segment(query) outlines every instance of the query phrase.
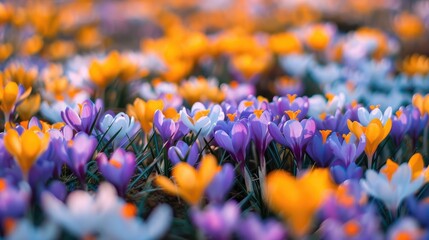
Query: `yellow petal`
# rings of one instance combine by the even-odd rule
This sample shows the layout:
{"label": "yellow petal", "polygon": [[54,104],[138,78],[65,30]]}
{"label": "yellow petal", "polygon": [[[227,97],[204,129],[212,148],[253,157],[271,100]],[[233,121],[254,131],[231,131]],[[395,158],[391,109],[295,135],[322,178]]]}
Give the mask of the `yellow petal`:
{"label": "yellow petal", "polygon": [[423,157],[420,153],[415,153],[410,159],[408,163],[409,166],[412,172],[413,178],[413,179],[419,176],[422,172],[424,168],[424,164]]}
{"label": "yellow petal", "polygon": [[172,181],[166,177],[164,176],[160,176],[158,175],[155,179],[155,184],[162,188],[162,189],[168,193],[173,195],[177,195],[178,193],[178,189],[176,185],[172,183]]}
{"label": "yellow petal", "polygon": [[367,140],[367,144],[373,144],[377,143],[377,140],[382,137],[382,126],[381,126],[375,121],[371,121],[368,125],[365,133]]}
{"label": "yellow petal", "polygon": [[200,164],[198,172],[198,181],[200,185],[204,189],[210,184],[213,178],[219,170],[216,158],[212,155],[208,155],[204,156]]}
{"label": "yellow petal", "polygon": [[21,155],[21,150],[22,152],[21,146],[20,137],[18,133],[15,129],[12,129],[8,130],[4,137],[4,141],[5,147],[8,152],[15,157]]}
{"label": "yellow petal", "polygon": [[398,168],[398,164],[394,162],[390,159],[388,159],[385,165],[381,170],[382,173],[387,176],[387,177],[390,181],[393,175],[396,171]]}
{"label": "yellow petal", "polygon": [[30,168],[37,159],[40,154],[44,151],[44,147],[46,147],[42,144],[42,140],[40,138],[35,132],[26,130],[21,136],[22,150],[22,154],[21,156],[23,161],[21,164],[22,169],[23,167],[23,171],[29,170]]}

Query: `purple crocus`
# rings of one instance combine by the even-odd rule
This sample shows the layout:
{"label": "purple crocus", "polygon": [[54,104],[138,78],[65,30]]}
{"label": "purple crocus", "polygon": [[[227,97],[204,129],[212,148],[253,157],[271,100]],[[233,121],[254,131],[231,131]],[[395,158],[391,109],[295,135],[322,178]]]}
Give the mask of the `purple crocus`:
{"label": "purple crocus", "polygon": [[229,132],[229,129],[222,130],[222,129],[215,131],[214,137],[218,145],[223,148],[232,155],[235,160],[240,164],[241,170],[244,170],[244,165],[246,157],[247,147],[250,140],[250,136],[251,136],[247,122],[244,119],[233,123],[232,127]]}
{"label": "purple crocus", "polygon": [[270,103],[270,107],[272,114],[273,121],[278,124],[283,116],[285,115],[285,111],[290,111],[294,112],[299,111],[299,114],[297,114],[297,118],[298,120],[302,120],[307,114],[309,109],[309,101],[307,97],[297,97],[297,95],[292,95],[288,94],[287,97],[274,97],[273,101]]}
{"label": "purple crocus", "polygon": [[189,131],[188,127],[181,121],[175,121],[172,119],[165,118],[164,114],[159,109],[155,112],[153,124],[155,129],[161,137],[164,143],[166,143],[166,149],[167,149],[179,139],[188,133]]}
{"label": "purple crocus", "polygon": [[234,169],[232,165],[228,163],[227,163],[222,166],[222,170],[216,174],[209,186],[207,187],[206,192],[207,195],[210,200],[210,203],[219,204],[223,202],[225,197],[229,192],[234,182]]}
{"label": "purple crocus", "polygon": [[271,115],[270,111],[266,110],[267,111],[256,111],[249,116],[249,127],[250,125],[251,138],[255,144],[256,150],[259,156],[260,166],[264,175],[266,171],[265,153],[268,146],[272,140],[272,136],[268,133],[268,125],[271,120]]}
{"label": "purple crocus", "polygon": [[308,144],[306,149],[308,154],[314,162],[315,160],[316,165],[320,167],[327,167],[331,164],[334,159],[334,155],[327,140],[328,140],[328,137],[330,133],[331,135],[331,130],[319,130],[311,139]]}
{"label": "purple crocus", "polygon": [[355,162],[358,157],[362,154],[365,148],[366,143],[366,139],[363,133],[360,138],[361,139],[357,139],[354,134],[350,133],[344,136],[340,139],[336,134],[331,134],[328,139],[328,143],[331,149],[335,156],[336,160],[340,162],[345,166],[349,166],[353,162]]}
{"label": "purple crocus", "polygon": [[289,120],[283,123],[278,126],[272,122],[269,123],[268,128],[269,131],[274,140],[280,144],[289,148],[292,152],[297,162],[299,168],[301,167],[304,155],[304,151],[308,143],[315,134],[316,126],[315,121],[311,118],[309,119],[305,119],[301,121],[293,120]]}
{"label": "purple crocus", "polygon": [[348,133],[349,130],[347,124],[347,120],[350,118],[351,114],[351,110],[347,110],[344,114],[339,110],[337,110],[335,114],[336,115],[326,115],[324,119],[316,119],[316,125],[318,129],[326,129],[331,130],[340,134],[344,134]]}
{"label": "purple crocus", "polygon": [[239,220],[240,214],[240,208],[234,201],[230,201],[221,206],[217,205],[208,205],[202,210],[195,208],[191,209],[191,219],[194,225],[205,235],[210,239],[216,239],[223,240],[230,239],[233,232]]}
{"label": "purple crocus", "polygon": [[339,161],[337,161],[332,164],[331,163],[330,169],[331,175],[334,181],[338,184],[340,184],[350,179],[358,180],[362,178],[363,174],[363,169],[357,165],[353,162],[351,163],[347,166],[343,163]]}
{"label": "purple crocus", "polygon": [[414,197],[409,197],[406,202],[409,210],[412,216],[416,219],[417,219],[420,224],[426,228],[429,228],[429,198],[426,198],[420,201],[419,201]]}
{"label": "purple crocus", "polygon": [[185,161],[193,167],[196,163],[199,157],[199,148],[196,140],[193,144],[190,145],[190,146],[186,143],[180,140],[179,140],[176,145],[177,146],[173,146],[168,149],[168,156],[171,162],[175,165],[182,161],[187,160]]}
{"label": "purple crocus", "polygon": [[3,178],[0,178],[0,222],[4,222],[5,219],[10,218],[14,219],[15,218],[19,218],[24,216],[27,211],[29,206],[29,202],[31,198],[31,190],[27,183],[23,182],[17,187],[13,186],[9,181]]}
{"label": "purple crocus", "polygon": [[113,184],[116,188],[120,196],[125,196],[127,186],[136,169],[136,162],[134,153],[126,151],[118,147],[113,153],[109,160],[105,153],[99,153],[96,159],[98,167],[106,180]]}
{"label": "purple crocus", "polygon": [[66,165],[72,170],[82,184],[85,185],[85,176],[87,169],[87,163],[91,158],[96,148],[97,144],[97,140],[94,136],[90,136],[83,132],[80,132],[71,140],[67,143],[65,148],[66,154],[63,160]]}
{"label": "purple crocus", "polygon": [[409,129],[411,126],[411,121],[407,113],[405,111],[404,113],[402,109],[400,109],[396,112],[396,116],[392,116],[392,126],[390,134],[396,146],[400,145],[406,133]]}
{"label": "purple crocus", "polygon": [[79,109],[76,110],[68,107],[63,111],[61,113],[61,117],[65,123],[71,127],[74,131],[79,132],[84,132],[90,134],[93,126],[95,126],[95,122],[97,119],[97,117],[102,109],[102,103],[101,99],[97,99],[95,103],[88,99],[81,104],[79,104]]}
{"label": "purple crocus", "polygon": [[286,239],[286,233],[285,229],[282,224],[275,220],[271,219],[266,220],[262,220],[255,214],[249,214],[246,218],[242,219],[239,223],[236,231],[240,239],[255,240],[264,239],[277,240]]}
{"label": "purple crocus", "polygon": [[413,106],[407,106],[405,109],[403,114],[407,114],[409,117],[410,123],[410,127],[407,132],[408,133],[412,140],[413,146],[415,147],[420,136],[423,130],[427,125],[429,119],[428,114],[421,115],[419,109]]}

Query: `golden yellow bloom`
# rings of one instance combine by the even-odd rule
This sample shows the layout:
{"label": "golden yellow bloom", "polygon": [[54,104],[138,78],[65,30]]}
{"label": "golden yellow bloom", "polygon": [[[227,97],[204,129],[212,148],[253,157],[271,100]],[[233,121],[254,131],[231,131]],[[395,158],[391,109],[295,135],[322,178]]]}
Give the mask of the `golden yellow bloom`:
{"label": "golden yellow bloom", "polygon": [[185,162],[181,162],[176,165],[175,166],[172,171],[172,176],[175,183],[174,184],[171,180],[164,176],[156,176],[155,183],[168,193],[179,196],[192,205],[195,205],[199,203],[203,197],[205,191],[208,186],[216,174],[222,168],[217,165],[216,158],[212,155],[205,155],[201,161],[199,168],[197,169]]}
{"label": "golden yellow bloom", "polygon": [[47,49],[47,52],[50,58],[54,60],[59,60],[64,59],[70,56],[76,51],[74,43],[72,41],[68,41],[58,40],[49,45]]}
{"label": "golden yellow bloom", "polygon": [[30,169],[35,162],[42,153],[47,149],[49,142],[49,134],[47,133],[41,134],[31,130],[24,130],[21,137],[15,129],[9,129],[6,133],[4,137],[4,142],[6,150],[12,155],[26,177]]}
{"label": "golden yellow bloom", "polygon": [[404,59],[402,63],[402,71],[409,75],[417,75],[415,74],[422,75],[427,75],[429,72],[429,58],[423,55],[415,54],[412,55]]}
{"label": "golden yellow bloom", "polygon": [[269,46],[271,50],[275,53],[279,54],[283,54],[300,53],[302,50],[302,45],[300,41],[297,36],[292,33],[287,32],[283,33],[275,34],[269,37]]}
{"label": "golden yellow bloom", "polygon": [[1,102],[0,109],[6,114],[4,115],[8,116],[8,114],[12,112],[17,102],[21,101],[27,97],[28,97],[31,92],[31,88],[27,89],[20,97],[19,94],[19,89],[18,85],[14,82],[8,82],[4,88],[0,86],[0,104]]}
{"label": "golden yellow bloom", "polygon": [[35,94],[35,95],[30,96],[22,101],[22,103],[18,106],[16,110],[21,120],[28,120],[38,112],[40,107],[41,102],[41,98],[39,94]]}
{"label": "golden yellow bloom", "polygon": [[31,88],[33,85],[38,75],[38,71],[37,68],[25,69],[22,65],[12,64],[14,65],[10,65],[6,70],[5,68],[4,76],[6,80],[13,81],[24,86],[25,89]]}
{"label": "golden yellow bloom", "polygon": [[117,78],[120,70],[120,64],[121,58],[120,54],[116,51],[112,51],[103,61],[93,60],[89,67],[89,72],[90,80],[98,87],[102,89],[106,88],[109,84]]}
{"label": "golden yellow bloom", "polygon": [[203,77],[199,77],[183,82],[180,86],[178,90],[180,95],[190,104],[200,101],[201,102],[207,101],[207,100],[218,103],[224,100],[225,94],[221,91],[217,85]]}
{"label": "golden yellow bloom", "polygon": [[90,49],[95,47],[101,44],[102,40],[102,36],[100,32],[96,26],[86,26],[79,29],[79,30],[76,36],[76,41],[79,46],[85,49]]}
{"label": "golden yellow bloom", "polygon": [[281,216],[289,225],[294,234],[299,238],[305,235],[310,230],[313,218],[314,215],[334,187],[334,185],[330,179],[329,170],[325,169],[316,169],[305,173],[301,178],[296,178],[287,172],[280,170],[273,171],[266,177],[266,200],[270,208]]}
{"label": "golden yellow bloom", "polygon": [[8,43],[3,43],[5,44],[0,44],[0,62],[2,62],[6,60],[6,59],[10,57],[10,56],[13,52],[13,48],[12,44]]}
{"label": "golden yellow bloom", "polygon": [[356,121],[352,121],[348,120],[347,124],[350,131],[358,137],[356,138],[360,138],[363,133],[366,138],[365,152],[368,158],[370,164],[373,156],[379,145],[387,136],[390,132],[392,125],[391,119],[387,120],[384,126],[379,119],[375,118],[369,123],[367,127],[363,127],[360,123]]}
{"label": "golden yellow bloom", "polygon": [[233,67],[239,71],[245,78],[249,79],[257,74],[261,73],[267,69],[270,63],[271,59],[271,55],[265,50],[261,50],[256,53],[247,53],[235,55],[232,58],[232,63]]}
{"label": "golden yellow bloom", "polygon": [[43,48],[44,44],[43,38],[42,37],[38,35],[35,35],[25,40],[22,45],[21,49],[21,53],[25,55],[32,55],[36,54]]}
{"label": "golden yellow bloom", "polygon": [[147,134],[152,130],[153,126],[153,121],[154,115],[156,110],[163,110],[164,106],[164,104],[162,100],[149,100],[146,102],[140,98],[136,98],[133,103],[133,105],[127,105],[127,114],[135,118],[140,124],[145,133]]}
{"label": "golden yellow bloom", "polygon": [[419,109],[419,110],[422,116],[423,115],[426,113],[428,113],[429,115],[429,94],[427,94],[424,96],[418,93],[417,93],[413,95],[412,102],[413,106]]}
{"label": "golden yellow bloom", "polygon": [[424,25],[422,19],[421,19],[416,15],[406,12],[404,12],[395,17],[395,18],[393,22],[393,26],[394,30],[399,37],[405,40],[408,40],[417,38],[421,36],[424,32]]}
{"label": "golden yellow bloom", "polygon": [[355,33],[362,37],[369,38],[377,42],[377,49],[374,51],[373,56],[377,60],[382,58],[383,57],[388,53],[389,49],[388,43],[387,45],[388,39],[387,37],[383,32],[379,30],[374,28],[363,27],[358,29]]}
{"label": "golden yellow bloom", "polygon": [[1,3],[0,4],[0,24],[3,24],[7,22],[12,18],[13,12],[13,8],[9,4]]}
{"label": "golden yellow bloom", "polygon": [[310,32],[306,38],[306,41],[309,47],[313,49],[313,50],[320,51],[324,50],[329,44],[331,40],[331,39],[330,35],[328,31],[324,26],[320,25],[315,25],[310,31]]}

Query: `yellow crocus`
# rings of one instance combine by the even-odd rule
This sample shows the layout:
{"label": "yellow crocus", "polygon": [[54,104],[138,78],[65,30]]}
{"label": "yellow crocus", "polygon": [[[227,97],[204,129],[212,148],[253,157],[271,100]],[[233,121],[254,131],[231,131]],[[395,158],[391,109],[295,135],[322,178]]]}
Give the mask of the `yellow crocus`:
{"label": "yellow crocus", "polygon": [[429,113],[429,94],[427,94],[424,96],[418,93],[417,93],[413,95],[412,102],[413,106],[414,106],[419,109],[419,110],[422,116],[423,115],[426,113]]}
{"label": "yellow crocus", "polygon": [[321,51],[327,48],[331,40],[331,37],[328,31],[324,26],[320,25],[315,25],[310,31],[306,39],[306,41],[310,48],[311,48],[316,51]]}
{"label": "yellow crocus", "polygon": [[409,75],[425,75],[429,74],[429,58],[423,55],[418,54],[414,54],[404,59],[401,66],[402,71]]}
{"label": "yellow crocus", "polygon": [[163,110],[164,106],[164,104],[162,100],[149,100],[146,102],[140,98],[136,98],[132,105],[128,105],[127,108],[127,114],[133,117],[138,120],[142,128],[147,135],[152,129],[153,127],[153,121],[154,115],[156,110]]}
{"label": "yellow crocus", "polygon": [[156,176],[155,183],[168,193],[179,196],[191,205],[195,205],[199,203],[203,197],[205,191],[208,186],[220,168],[217,164],[216,158],[212,155],[205,155],[201,161],[199,168],[197,169],[185,162],[181,162],[176,165],[175,166],[172,171],[172,176],[175,183],[174,184],[171,180],[164,176]]}
{"label": "yellow crocus", "polygon": [[90,79],[95,85],[101,89],[105,88],[113,81],[117,78],[120,70],[121,56],[117,51],[112,51],[103,61],[95,60],[92,61],[89,67],[89,73]]}
{"label": "yellow crocus", "polygon": [[283,33],[275,34],[269,37],[269,46],[271,50],[275,53],[279,54],[283,54],[300,53],[302,50],[302,45],[300,41],[296,35],[292,33],[287,32]]}
{"label": "yellow crocus", "polygon": [[329,170],[325,169],[316,169],[305,173],[301,178],[297,178],[282,170],[276,170],[269,174],[266,179],[266,200],[270,208],[281,216],[289,225],[294,234],[298,237],[303,237],[311,228],[313,217],[316,212],[334,187],[335,186],[330,179]]}
{"label": "yellow crocus", "polygon": [[208,100],[212,102],[219,103],[225,99],[225,95],[214,82],[210,81],[203,77],[196,78],[191,78],[190,80],[183,82],[180,86],[178,90],[180,95],[191,105],[198,101],[203,102]]}
{"label": "yellow crocus", "polygon": [[12,44],[8,43],[3,43],[5,44],[0,44],[0,62],[2,62],[6,60],[6,59],[10,57],[13,52],[13,48]]}
{"label": "yellow crocus", "polygon": [[392,125],[391,119],[387,120],[384,126],[379,119],[375,118],[369,123],[367,127],[363,127],[359,122],[355,121],[348,120],[347,124],[350,131],[354,134],[359,138],[364,134],[366,138],[365,152],[368,158],[369,166],[371,168],[372,158],[379,145],[387,136],[390,132]]}
{"label": "yellow crocus", "polygon": [[13,82],[8,82],[4,88],[0,88],[0,108],[5,114],[7,116],[13,111],[16,104],[18,102],[26,98],[30,94],[31,90],[31,88],[27,89],[24,93],[20,95],[19,92],[19,87],[17,83]]}
{"label": "yellow crocus", "polygon": [[22,103],[18,106],[16,110],[21,120],[28,120],[38,112],[40,107],[41,102],[41,98],[39,94],[35,94],[22,101]]}
{"label": "yellow crocus", "polygon": [[24,86],[25,90],[31,88],[34,84],[38,75],[38,72],[37,68],[33,68],[27,69],[23,66],[22,65],[12,64],[7,68],[5,69],[4,76],[6,80],[13,81]]}
{"label": "yellow crocus", "polygon": [[28,173],[33,164],[34,164],[40,155],[48,148],[49,142],[49,134],[47,133],[36,132],[32,130],[25,130],[21,135],[14,129],[9,129],[6,133],[4,137],[4,144],[6,149],[14,158],[20,167],[25,177]]}
{"label": "yellow crocus", "polygon": [[399,37],[404,40],[408,40],[415,39],[421,36],[424,32],[425,26],[424,28],[424,23],[421,18],[420,19],[417,15],[411,14],[407,12],[403,12],[397,16],[396,17],[393,22],[393,26],[394,30]]}

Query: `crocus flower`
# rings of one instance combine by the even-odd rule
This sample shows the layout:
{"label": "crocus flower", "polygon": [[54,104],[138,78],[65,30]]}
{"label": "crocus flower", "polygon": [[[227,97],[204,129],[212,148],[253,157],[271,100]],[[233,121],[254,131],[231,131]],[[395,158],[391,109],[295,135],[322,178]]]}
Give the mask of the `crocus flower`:
{"label": "crocus flower", "polygon": [[66,150],[66,156],[62,159],[65,163],[74,173],[78,178],[82,184],[85,184],[85,176],[87,169],[87,163],[91,158],[96,148],[97,144],[97,139],[93,136],[89,136],[83,132],[80,132],[71,140],[67,143]]}
{"label": "crocus flower", "polygon": [[429,115],[429,94],[424,95],[424,96],[418,93],[417,93],[413,95],[412,102],[413,106],[419,109],[419,110],[422,116],[423,115],[426,113],[428,113]]}
{"label": "crocus flower", "polygon": [[40,225],[35,226],[29,219],[23,219],[13,223],[13,229],[9,230],[6,239],[9,240],[31,239],[36,240],[53,240],[58,239],[58,234],[59,236],[60,230],[57,224],[51,221],[46,222]]}
{"label": "crocus flower", "polygon": [[417,222],[413,219],[409,217],[405,217],[400,219],[388,229],[387,235],[387,239],[419,239],[427,239],[428,235],[429,234],[424,235],[424,233],[420,228]]}
{"label": "crocus flower", "polygon": [[175,165],[185,160],[189,165],[194,166],[196,163],[199,157],[199,148],[197,142],[195,142],[190,146],[184,142],[180,140],[179,140],[176,145],[169,148],[168,151],[168,156],[171,162]]}
{"label": "crocus flower", "polygon": [[40,133],[39,134],[32,130],[25,130],[21,135],[14,129],[9,129],[6,133],[4,137],[4,142],[5,146],[8,151],[14,158],[20,167],[26,178],[31,167],[43,152],[48,148],[49,142],[49,134],[45,133],[44,134]]}
{"label": "crocus flower", "polygon": [[306,149],[307,153],[316,164],[316,165],[321,167],[325,167],[329,166],[334,159],[334,155],[329,143],[327,143],[328,137],[331,133],[333,131],[329,130],[319,130],[319,132],[316,132],[309,142]]}
{"label": "crocus flower", "polygon": [[343,114],[340,110],[337,110],[334,115],[326,114],[323,118],[319,119],[315,119],[316,123],[317,129],[324,129],[341,134],[345,134],[349,132],[347,125],[347,121],[350,117],[351,116],[351,112],[352,111],[348,110]]}
{"label": "crocus flower", "polygon": [[129,182],[135,171],[136,167],[136,162],[134,153],[126,151],[118,147],[113,153],[109,160],[105,153],[101,153],[97,156],[96,160],[99,168],[105,179],[107,180],[115,186],[120,196],[125,196],[126,189]]}
{"label": "crocus flower", "polygon": [[427,229],[429,226],[429,197],[427,197],[419,201],[414,197],[410,197],[406,200],[409,211],[410,211],[411,216],[412,216],[423,226]]}
{"label": "crocus flower", "polygon": [[302,163],[304,155],[304,151],[308,143],[315,133],[316,126],[314,120],[310,118],[311,119],[305,119],[300,122],[296,120],[289,120],[279,126],[271,122],[268,126],[269,131],[274,140],[284,146],[288,147],[292,152],[299,166],[299,168]]}
{"label": "crocus flower", "polygon": [[167,143],[166,149],[167,147],[167,149],[176,141],[188,133],[189,129],[180,121],[173,121],[175,120],[169,118],[165,118],[164,114],[159,110],[156,110],[154,117],[153,122],[155,129],[161,137],[163,141],[163,142]]}
{"label": "crocus flower", "polygon": [[260,165],[265,174],[265,152],[272,140],[272,137],[268,130],[268,125],[271,119],[270,111],[266,110],[261,113],[260,111],[256,111],[249,116],[249,129],[251,133],[251,138],[254,142],[257,152],[259,156]]}
{"label": "crocus flower", "polygon": [[207,188],[206,193],[211,203],[217,204],[222,203],[225,197],[228,194],[232,187],[234,182],[234,169],[232,165],[228,163],[227,163],[223,165],[221,170],[217,173],[210,184]]}
{"label": "crocus flower", "polygon": [[178,195],[190,204],[194,205],[198,204],[201,200],[206,189],[209,185],[219,170],[215,157],[211,155],[206,155],[201,161],[198,169],[196,169],[187,163],[183,162],[176,164],[172,171],[173,180],[177,183],[175,185],[171,180],[164,176],[156,176],[155,183],[159,186],[165,191],[169,193],[174,195]]}
{"label": "crocus flower", "polygon": [[401,109],[400,109],[396,112],[396,116],[392,116],[392,129],[390,133],[390,135],[392,138],[396,146],[400,145],[405,135],[409,129],[411,125],[410,116],[409,118],[408,114]]}
{"label": "crocus flower", "polygon": [[[408,161],[408,165],[411,170],[411,174],[413,179],[415,179],[422,175],[427,183],[428,180],[429,182],[429,170],[426,168],[424,168],[425,163],[424,162],[422,154],[418,153],[416,153],[412,155]],[[381,171],[390,177],[397,170],[399,166],[398,164],[390,159],[388,159],[385,165]]]}
{"label": "crocus flower", "polygon": [[327,101],[323,96],[319,95],[315,95],[308,99],[309,103],[309,106],[308,115],[317,118],[325,119],[326,115],[331,115],[335,114],[338,110],[342,110],[345,104],[345,94],[341,93],[337,95],[330,94],[326,94]]}
{"label": "crocus flower", "polygon": [[120,54],[116,51],[112,51],[106,58],[101,61],[97,60],[94,60],[91,62],[88,70],[90,79],[95,85],[101,89],[106,88],[111,82],[117,78],[120,71],[120,69],[118,66],[121,62],[121,58]]}
{"label": "crocus flower", "polygon": [[390,117],[386,122],[384,126],[379,119],[375,118],[365,127],[364,127],[359,123],[355,121],[353,122],[348,120],[347,124],[351,132],[359,138],[363,135],[365,135],[366,139],[365,152],[368,158],[368,167],[371,168],[372,166],[372,159],[379,145],[388,135],[390,131],[392,126],[392,122]]}
{"label": "crocus flower", "polygon": [[102,103],[101,99],[97,99],[95,103],[88,99],[83,102],[83,103],[78,105],[80,109],[76,110],[68,107],[63,111],[61,112],[61,116],[64,122],[71,127],[74,131],[79,132],[84,132],[90,134],[93,127],[96,126],[95,122],[102,109]]}
{"label": "crocus flower", "polygon": [[211,239],[216,239],[225,240],[230,238],[238,222],[240,215],[240,209],[238,205],[233,201],[229,201],[222,205],[210,205],[205,208],[206,209],[200,210],[194,207],[191,211],[191,217],[192,221],[205,235]]}
{"label": "crocus flower", "polygon": [[335,156],[336,160],[340,162],[345,166],[349,166],[351,163],[355,162],[358,157],[363,153],[366,143],[366,137],[362,134],[359,139],[351,132],[346,135],[345,133],[341,139],[335,134],[331,134],[328,139],[329,139],[328,143]]}
{"label": "crocus flower", "polygon": [[161,110],[164,108],[164,104],[162,100],[148,100],[146,103],[143,99],[136,98],[133,103],[132,105],[127,105],[127,114],[135,118],[140,124],[140,125],[145,133],[148,134],[150,133],[153,127],[154,115],[156,111],[157,110]]}
{"label": "crocus flower", "polygon": [[24,86],[23,86],[11,81],[7,83],[4,87],[0,87],[0,108],[3,112],[5,115],[6,121],[7,123],[9,119],[9,115],[14,111],[16,105],[30,95],[32,89],[31,87],[26,90],[25,91]]}
{"label": "crocus flower", "polygon": [[140,127],[138,123],[135,123],[134,118],[129,116],[122,112],[114,116],[108,113],[103,116],[100,120],[99,127],[106,139],[109,140],[113,138],[113,147],[116,148],[120,147],[127,143],[138,131]]}
{"label": "crocus flower", "polygon": [[316,169],[306,173],[299,178],[295,178],[285,171],[277,170],[269,174],[266,179],[266,184],[265,188],[266,192],[266,200],[270,208],[281,215],[281,216],[289,225],[293,233],[297,236],[303,237],[311,228],[312,220],[314,215],[324,201],[329,195],[333,186],[329,176],[329,172],[325,169]]}
{"label": "crocus flower", "polygon": [[385,125],[387,121],[392,115],[392,108],[390,107],[386,108],[386,109],[383,114],[381,110],[376,106],[371,106],[371,112],[367,112],[369,111],[365,108],[363,107],[358,108],[358,115],[359,121],[364,127],[368,126],[373,119],[379,119],[383,125]]}
{"label": "crocus flower", "polygon": [[363,169],[356,164],[355,162],[351,162],[349,165],[345,165],[344,163],[337,161],[332,164],[331,163],[330,169],[331,175],[336,183],[339,184],[343,183],[347,180],[351,179],[360,180],[363,175]]}
{"label": "crocus flower", "polygon": [[286,232],[282,224],[272,219],[262,220],[255,214],[249,214],[246,218],[241,220],[238,225],[236,232],[240,237],[241,239],[256,240],[261,239],[280,240],[286,238]]}
{"label": "crocus flower", "polygon": [[31,196],[31,189],[29,185],[25,182],[21,182],[18,187],[13,186],[9,181],[3,178],[0,178],[0,221],[3,223],[4,220],[8,218],[13,219],[20,218],[24,216],[27,211],[29,207]]}
{"label": "crocus flower", "polygon": [[310,64],[315,61],[313,56],[309,54],[297,54],[293,53],[295,54],[291,54],[284,56],[280,57],[280,65],[284,71],[291,75],[293,77],[299,78],[303,77],[306,73]]}
{"label": "crocus flower", "polygon": [[269,104],[273,119],[274,122],[278,123],[282,117],[282,116],[287,115],[285,112],[288,111],[296,112],[299,111],[296,117],[298,120],[302,120],[307,114],[309,109],[309,101],[307,97],[299,97],[298,98],[296,94],[290,95],[292,94],[289,94],[285,97],[274,97],[273,101]]}
{"label": "crocus flower", "polygon": [[212,131],[217,122],[217,121],[224,120],[225,116],[220,106],[216,104],[211,106],[210,108],[206,108],[202,103],[198,102],[192,106],[191,115],[189,115],[184,107],[180,112],[180,118],[185,125],[192,131],[195,133],[199,133],[200,138],[208,136]]}
{"label": "crocus flower", "polygon": [[404,114],[408,114],[410,122],[410,126],[407,132],[411,138],[412,140],[413,146],[416,146],[419,137],[423,131],[423,130],[427,125],[429,119],[429,115],[425,113],[426,114],[421,114],[419,110],[415,107],[411,106],[409,106],[404,109]]}
{"label": "crocus flower", "polygon": [[217,130],[214,135],[216,141],[219,145],[221,147],[228,151],[233,157],[240,165],[241,169],[244,170],[244,166],[246,157],[247,147],[250,140],[251,135],[249,131],[249,126],[245,120],[241,120],[234,123],[230,131],[227,132],[223,130]]}
{"label": "crocus flower", "polygon": [[412,177],[412,169],[407,165],[409,164],[404,163],[399,166],[396,170],[383,173],[383,168],[379,174],[373,170],[366,170],[366,179],[361,179],[361,184],[365,191],[370,195],[384,202],[390,211],[396,211],[403,199],[415,193],[424,183],[424,177],[422,176],[415,178]]}

